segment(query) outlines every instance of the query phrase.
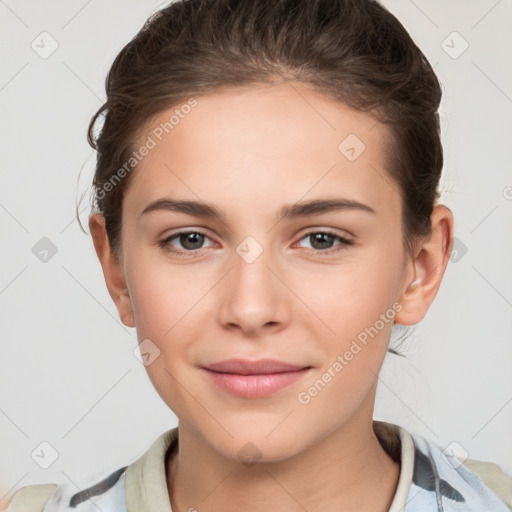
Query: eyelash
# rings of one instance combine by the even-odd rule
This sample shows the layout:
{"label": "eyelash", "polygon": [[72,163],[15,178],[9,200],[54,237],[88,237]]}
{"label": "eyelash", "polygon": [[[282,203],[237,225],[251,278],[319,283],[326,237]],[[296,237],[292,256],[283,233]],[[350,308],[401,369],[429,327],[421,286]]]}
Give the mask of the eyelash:
{"label": "eyelash", "polygon": [[[185,251],[180,251],[170,248],[169,242],[183,235],[192,234],[199,234],[207,238],[211,238],[206,233],[198,229],[188,231],[180,231],[160,241],[158,244],[164,252],[170,252],[179,257],[186,257],[202,249],[198,249]],[[322,230],[320,231],[311,231],[302,236],[299,241],[301,241],[315,234],[323,234],[332,236],[341,243],[337,248],[325,250],[319,250],[311,249],[312,252],[316,254],[326,255],[330,255],[346,249],[349,246],[353,245],[353,241],[345,238],[329,230]]]}

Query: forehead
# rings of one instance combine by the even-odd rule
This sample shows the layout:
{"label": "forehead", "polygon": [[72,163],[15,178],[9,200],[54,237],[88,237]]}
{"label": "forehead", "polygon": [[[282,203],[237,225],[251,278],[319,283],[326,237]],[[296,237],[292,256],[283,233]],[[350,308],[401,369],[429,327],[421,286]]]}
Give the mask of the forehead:
{"label": "forehead", "polygon": [[153,147],[137,166],[124,200],[138,211],[150,201],[169,193],[174,196],[180,194],[195,199],[216,197],[231,204],[253,202],[262,206],[261,200],[283,197],[283,202],[295,202],[309,193],[316,196],[337,191],[347,196],[362,194],[368,202],[397,201],[398,190],[387,173],[388,129],[369,115],[355,110],[302,84],[289,82],[280,84],[222,89],[212,94],[195,97],[193,102],[185,100],[153,117],[144,128],[135,148],[151,139]]}

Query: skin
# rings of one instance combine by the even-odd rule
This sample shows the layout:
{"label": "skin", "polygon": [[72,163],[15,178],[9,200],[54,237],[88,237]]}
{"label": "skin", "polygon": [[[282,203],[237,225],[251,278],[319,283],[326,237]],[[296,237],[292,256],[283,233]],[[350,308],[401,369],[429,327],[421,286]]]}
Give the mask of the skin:
{"label": "skin", "polygon": [[[297,82],[225,90],[196,98],[199,104],[142,160],[135,171],[123,201],[122,254],[118,260],[111,252],[101,214],[90,216],[90,228],[109,292],[125,325],[136,328],[139,341],[149,338],[162,353],[146,368],[156,390],[179,419],[179,453],[168,461],[167,479],[173,511],[188,511],[192,506],[202,511],[349,511],[360,510],[387,511],[395,493],[400,467],[384,451],[371,428],[378,376],[390,341],[392,322],[387,323],[307,405],[296,397],[320,378],[361,332],[397,303],[401,306],[393,321],[405,325],[417,324],[425,315],[440,286],[452,248],[453,216],[449,208],[438,204],[432,214],[432,234],[420,241],[413,256],[405,254],[402,243],[401,202],[397,187],[385,169],[386,126]],[[233,357],[256,359],[270,357],[313,368],[297,382],[266,398],[246,399],[231,395],[214,386],[199,367]],[[278,220],[280,208],[297,202],[334,197],[350,198],[370,206],[376,213],[345,209],[301,218]],[[225,213],[225,220],[205,219],[173,211],[155,211],[139,216],[149,203],[162,197],[211,203]],[[340,142],[353,132],[366,146],[355,161],[350,161],[338,149]],[[167,241],[167,246],[185,255],[181,257],[157,244],[182,230],[206,232],[195,246],[178,237]],[[250,235],[264,251],[249,264],[236,249]],[[257,447],[261,459],[247,467],[236,453],[249,442]],[[336,237],[316,244],[309,234],[328,229],[354,242],[344,247]],[[140,140],[141,145],[153,128],[170,117],[175,107],[156,116]]]}

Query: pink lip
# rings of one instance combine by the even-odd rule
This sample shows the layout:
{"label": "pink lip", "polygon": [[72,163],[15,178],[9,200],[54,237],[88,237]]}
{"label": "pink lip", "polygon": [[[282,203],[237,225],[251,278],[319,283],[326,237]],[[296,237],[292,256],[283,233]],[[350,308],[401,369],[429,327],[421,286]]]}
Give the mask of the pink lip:
{"label": "pink lip", "polygon": [[245,398],[258,398],[268,396],[295,382],[306,374],[311,367],[300,366],[275,360],[267,359],[256,361],[251,361],[240,359],[233,359],[217,363],[210,364],[203,368],[215,384],[222,389],[232,394]]}

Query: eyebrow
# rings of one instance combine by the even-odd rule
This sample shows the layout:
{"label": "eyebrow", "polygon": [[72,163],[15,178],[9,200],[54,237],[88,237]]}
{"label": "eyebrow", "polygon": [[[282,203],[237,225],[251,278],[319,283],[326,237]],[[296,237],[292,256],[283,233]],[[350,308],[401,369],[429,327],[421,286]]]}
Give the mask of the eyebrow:
{"label": "eyebrow", "polygon": [[[307,201],[284,206],[281,210],[279,220],[312,216],[342,210],[357,210],[366,212],[376,214],[375,210],[369,206],[360,202],[354,200],[343,198],[328,198]],[[172,211],[186,214],[192,216],[203,218],[225,220],[226,216],[224,212],[207,203],[187,200],[177,200],[168,197],[154,200],[146,206],[139,216],[139,218],[148,213],[158,211]]]}

